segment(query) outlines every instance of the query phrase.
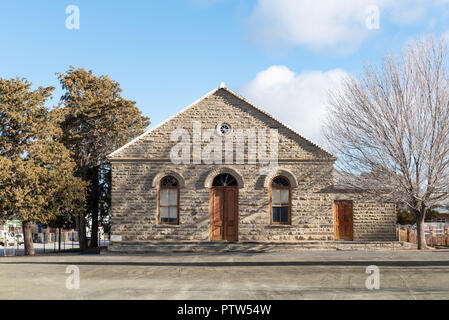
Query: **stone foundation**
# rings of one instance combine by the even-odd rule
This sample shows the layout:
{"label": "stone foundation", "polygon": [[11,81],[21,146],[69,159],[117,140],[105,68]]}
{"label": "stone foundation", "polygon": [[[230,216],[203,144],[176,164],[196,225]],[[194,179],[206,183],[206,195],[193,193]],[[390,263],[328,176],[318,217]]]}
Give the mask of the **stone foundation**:
{"label": "stone foundation", "polygon": [[347,250],[347,251],[356,250],[373,251],[377,250],[382,251],[411,250],[416,249],[416,246],[408,242],[390,241],[310,241],[288,242],[172,242],[147,241],[143,242],[112,242],[108,248],[108,252],[133,253],[164,253],[187,252],[209,253],[232,252],[245,252],[249,253],[298,251],[319,250],[324,251]]}

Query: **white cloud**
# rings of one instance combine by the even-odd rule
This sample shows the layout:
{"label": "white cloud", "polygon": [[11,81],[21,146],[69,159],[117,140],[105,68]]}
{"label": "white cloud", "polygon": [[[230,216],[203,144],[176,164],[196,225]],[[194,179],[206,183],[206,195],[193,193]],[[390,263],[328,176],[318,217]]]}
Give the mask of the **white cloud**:
{"label": "white cloud", "polygon": [[[440,11],[445,11],[441,7],[449,4],[449,0],[320,0],[258,0],[248,20],[250,31],[256,40],[266,45],[284,45],[291,46],[304,45],[314,48],[330,48],[348,51],[354,50],[374,32],[365,26],[368,16],[367,8],[374,5],[380,8],[380,28],[382,28],[382,21],[387,21],[399,25],[414,23],[423,19],[437,16]],[[431,13],[430,9],[435,9]]]}
{"label": "white cloud", "polygon": [[301,134],[317,143],[322,143],[321,132],[321,126],[326,110],[327,97],[329,89],[337,87],[341,84],[344,77],[348,75],[344,70],[336,69],[325,72],[319,71],[310,71],[297,74],[285,66],[272,66],[267,69],[258,73],[256,77],[247,84],[241,87],[239,91],[251,101],[265,110],[284,123],[288,125]]}

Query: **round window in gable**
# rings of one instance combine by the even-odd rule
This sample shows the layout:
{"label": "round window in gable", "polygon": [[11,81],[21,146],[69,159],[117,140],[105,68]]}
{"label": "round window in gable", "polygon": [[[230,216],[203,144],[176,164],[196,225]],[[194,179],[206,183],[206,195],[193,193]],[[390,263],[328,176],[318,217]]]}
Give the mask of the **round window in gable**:
{"label": "round window in gable", "polygon": [[231,133],[231,131],[232,129],[230,125],[226,123],[221,123],[223,124],[219,125],[218,130],[221,135],[229,135],[227,134]]}

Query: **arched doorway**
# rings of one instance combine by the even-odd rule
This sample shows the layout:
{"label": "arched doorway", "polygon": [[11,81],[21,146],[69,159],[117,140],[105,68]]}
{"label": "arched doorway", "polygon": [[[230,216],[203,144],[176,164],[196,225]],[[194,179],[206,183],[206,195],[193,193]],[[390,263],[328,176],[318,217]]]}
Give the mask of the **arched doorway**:
{"label": "arched doorway", "polygon": [[211,195],[211,218],[210,239],[216,241],[222,240],[237,241],[238,239],[238,184],[236,179],[232,175],[225,173],[216,176],[212,182]]}

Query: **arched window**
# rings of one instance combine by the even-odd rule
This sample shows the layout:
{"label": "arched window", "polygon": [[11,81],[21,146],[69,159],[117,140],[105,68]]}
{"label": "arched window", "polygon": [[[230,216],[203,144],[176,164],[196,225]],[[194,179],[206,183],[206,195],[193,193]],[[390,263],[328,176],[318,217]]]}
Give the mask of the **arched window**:
{"label": "arched window", "polygon": [[222,186],[225,187],[229,187],[238,186],[237,181],[232,175],[228,174],[220,174],[215,177],[215,178],[212,185],[214,187],[218,187]]}
{"label": "arched window", "polygon": [[161,179],[159,186],[158,205],[159,211],[158,209],[159,223],[162,224],[179,224],[179,184],[176,178],[168,176]]}
{"label": "arched window", "polygon": [[273,178],[271,185],[270,196],[271,218],[271,224],[291,224],[291,188],[289,180],[287,178],[280,176]]}

